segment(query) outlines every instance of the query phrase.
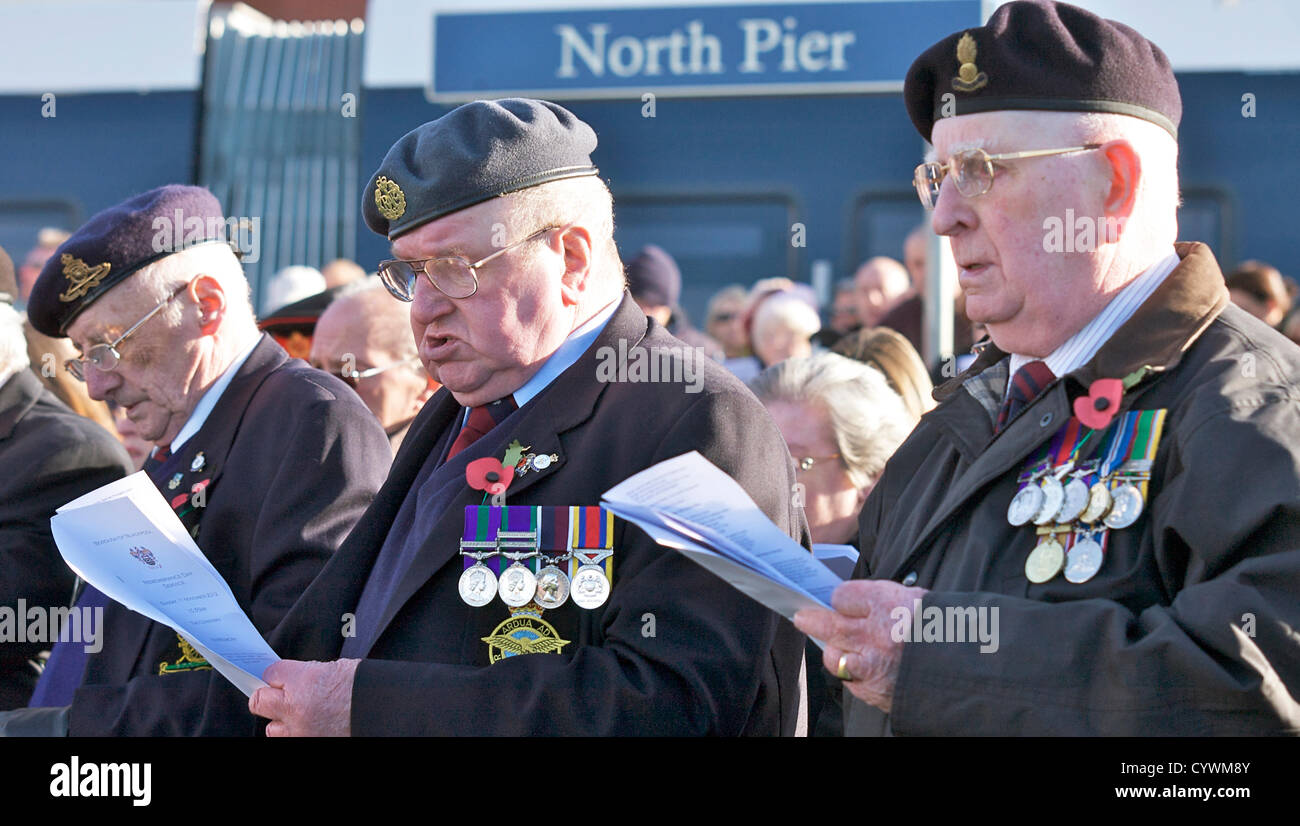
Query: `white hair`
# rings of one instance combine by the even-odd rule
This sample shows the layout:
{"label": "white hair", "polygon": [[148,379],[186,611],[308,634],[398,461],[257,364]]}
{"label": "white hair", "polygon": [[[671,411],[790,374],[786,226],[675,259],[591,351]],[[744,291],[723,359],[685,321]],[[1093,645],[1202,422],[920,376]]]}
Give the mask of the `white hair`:
{"label": "white hair", "polygon": [[592,235],[593,271],[608,288],[612,298],[626,287],[623,264],[614,241],[613,198],[606,184],[598,176],[586,176],[547,183],[502,196],[503,207],[499,214],[509,230],[508,242],[547,226],[561,226],[577,223],[585,227]]}
{"label": "white hair", "polygon": [[[221,285],[227,301],[226,316],[229,321],[256,336],[256,322],[250,298],[250,288],[239,261],[230,247],[222,243],[209,243],[195,246],[167,256],[137,272],[133,278],[143,293],[152,297],[155,303],[162,302],[183,284],[187,283],[200,273],[210,276]],[[165,324],[173,328],[180,325],[184,310],[183,302],[168,302],[160,314]]]}
{"label": "white hair", "polygon": [[861,490],[876,481],[890,457],[911,431],[914,424],[901,399],[877,370],[860,362],[832,353],[819,353],[806,358],[792,358],[766,369],[750,382],[749,387],[764,403],[775,402],[800,403],[818,406],[826,411],[838,451],[853,484]]}
{"label": "white hair", "polygon": [[774,324],[791,331],[803,339],[810,338],[820,330],[821,324],[818,314],[805,300],[792,293],[777,293],[763,300],[756,311],[753,323],[753,331],[755,338],[761,337],[763,330]]}
{"label": "white hair", "polygon": [[28,367],[30,363],[28,355],[26,338],[23,327],[23,317],[8,302],[0,302],[0,384],[4,383],[9,377]]}

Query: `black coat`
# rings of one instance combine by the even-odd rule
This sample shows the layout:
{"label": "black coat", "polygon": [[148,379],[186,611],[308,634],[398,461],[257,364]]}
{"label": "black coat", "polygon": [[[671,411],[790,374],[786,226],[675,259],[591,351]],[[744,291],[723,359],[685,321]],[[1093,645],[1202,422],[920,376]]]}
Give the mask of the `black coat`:
{"label": "black coat", "polygon": [[[0,605],[17,612],[20,598],[27,608],[38,607],[47,612],[69,605],[75,577],[60,556],[51,533],[50,520],[59,506],[132,472],[130,459],[120,442],[99,425],[75,413],[45,389],[31,371],[24,369],[0,385]],[[53,646],[49,640],[32,642],[0,641],[0,710],[25,706],[36,684],[37,673],[26,661]]]}
{"label": "black coat", "polygon": [[[457,594],[463,559],[457,554],[465,505],[480,504],[483,494],[466,485],[442,515],[388,604],[373,646],[358,668],[352,694],[353,735],[440,735],[791,734],[796,727],[803,637],[788,623],[683,556],[656,544],[638,528],[616,519],[613,585],[609,600],[597,610],[584,610],[570,601],[542,617],[567,644],[557,653],[516,655],[491,664],[486,641],[511,614],[499,597],[483,608],[471,608]],[[792,506],[793,467],[780,433],[756,397],[720,366],[706,357],[695,361],[705,375],[700,393],[687,392],[684,382],[600,382],[599,360],[623,350],[655,353],[684,346],[651,322],[627,295],[591,347],[534,399],[467,451],[500,459],[511,439],[560,458],[548,468],[515,478],[505,497],[510,505],[597,505],[603,491],[655,463],[695,449],[737,480],[776,524],[808,545],[802,513]],[[426,405],[407,435],[384,487],[347,541],[270,640],[281,656],[307,660],[338,658],[342,643],[335,617],[354,610],[387,532],[419,470],[464,410],[444,388]]]}
{"label": "black coat", "polygon": [[[381,426],[355,393],[338,379],[291,358],[265,334],[198,431],[173,457],[183,478],[171,489],[171,474],[150,472],[217,571],[226,579],[240,605],[263,635],[273,629],[342,541],[380,486],[392,456]],[[243,694],[211,668],[176,670],[185,661],[177,632],[112,602],[104,611],[104,650],[90,657],[70,714],[71,736],[139,735],[252,734],[257,727]],[[192,488],[206,480],[206,506],[192,509]],[[202,467],[194,469],[199,452],[203,453]],[[162,665],[173,667],[160,675]]]}

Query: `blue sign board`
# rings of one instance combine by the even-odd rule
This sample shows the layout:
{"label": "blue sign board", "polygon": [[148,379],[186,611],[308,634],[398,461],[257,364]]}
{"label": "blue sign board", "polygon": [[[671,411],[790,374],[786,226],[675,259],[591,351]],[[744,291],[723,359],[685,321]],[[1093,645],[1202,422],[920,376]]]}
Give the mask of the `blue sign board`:
{"label": "blue sign board", "polygon": [[898,91],[911,61],[936,40],[958,29],[981,25],[981,0],[901,0],[893,2],[835,2],[800,4],[597,9],[534,12],[436,13],[434,19],[434,54],[430,96],[434,101],[451,102],[519,94],[557,99],[641,97],[645,92],[671,96],[869,92]]}

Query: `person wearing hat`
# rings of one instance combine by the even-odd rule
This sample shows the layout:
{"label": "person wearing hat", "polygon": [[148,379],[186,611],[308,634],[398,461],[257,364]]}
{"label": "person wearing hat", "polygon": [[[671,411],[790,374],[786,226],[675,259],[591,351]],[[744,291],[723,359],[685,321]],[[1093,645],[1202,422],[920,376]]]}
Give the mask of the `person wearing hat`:
{"label": "person wearing hat", "polygon": [[[395,298],[409,302],[412,331],[425,369],[443,386],[417,415],[370,510],[269,640],[284,660],[268,668],[248,707],[268,720],[267,735],[440,735],[795,734],[800,714],[802,636],[787,622],[689,560],[598,508],[602,492],[652,464],[695,450],[734,477],[779,527],[807,543],[807,528],[788,495],[795,476],[779,432],[753,395],[714,361],[698,359],[647,317],[627,292],[613,233],[611,196],[590,159],[597,138],[589,126],[558,105],[533,99],[470,102],[400,138],[364,190],[366,224],[392,241],[393,258],[378,270]],[[620,358],[679,366],[650,382],[616,371]],[[331,622],[343,613],[354,620],[343,637]]]}
{"label": "person wearing hat", "polygon": [[[1059,2],[1012,2],[998,8],[983,27],[952,33],[921,55],[907,74],[904,95],[911,118],[938,158],[917,168],[916,184],[937,233],[949,237],[971,320],[986,325],[990,337],[972,366],[936,391],[940,401],[896,453],[862,510],[858,578],[835,591],[832,611],[800,612],[798,627],[827,642],[823,663],[856,699],[845,708],[848,734],[1153,735],[1294,733],[1300,726],[1300,472],[1300,349],[1229,301],[1220,267],[1204,243],[1176,243],[1178,86],[1163,52],[1131,28]],[[1069,249],[1057,230],[1072,223]]]}
{"label": "person wearing hat", "polygon": [[[0,247],[0,607],[15,613],[18,623],[28,623],[26,606],[51,613],[68,605],[75,578],[62,559],[52,537],[49,520],[61,505],[131,472],[131,463],[120,443],[102,427],[72,411],[45,388],[30,367],[22,317],[11,304],[18,293],[12,260]],[[25,642],[10,634],[0,646],[0,710],[25,707],[40,673],[33,663],[52,641],[24,633]]]}
{"label": "person wearing hat", "polygon": [[[338,379],[291,358],[256,326],[244,273],[224,234],[225,221],[215,197],[203,188],[170,184],[133,197],[92,217],[48,260],[33,289],[27,312],[40,331],[70,338],[80,354],[65,367],[86,383],[92,396],[119,404],[141,435],[157,446],[144,468],[260,631],[268,634],[338,546],[381,485],[389,457],[385,434],[354,392]],[[251,734],[257,728],[241,692],[214,671],[174,630],[129,610],[88,586],[77,601],[80,607],[103,607],[103,650],[87,655],[80,644],[57,644],[25,714],[23,733],[87,735]],[[183,221],[184,243],[158,227]]]}
{"label": "person wearing hat", "polygon": [[671,255],[658,246],[651,244],[644,247],[626,266],[627,289],[633,299],[647,316],[653,319],[675,337],[712,359],[721,362],[724,356],[721,346],[714,340],[691,325],[680,305],[681,281],[680,269]]}

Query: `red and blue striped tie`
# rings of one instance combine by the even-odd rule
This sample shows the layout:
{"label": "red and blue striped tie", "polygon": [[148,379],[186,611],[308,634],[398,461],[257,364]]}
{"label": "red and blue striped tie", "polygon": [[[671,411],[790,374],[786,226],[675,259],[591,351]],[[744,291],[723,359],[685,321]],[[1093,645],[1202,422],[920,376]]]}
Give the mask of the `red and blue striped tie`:
{"label": "red and blue striped tie", "polygon": [[1022,409],[1030,404],[1056,377],[1050,368],[1041,359],[1024,364],[1011,378],[1006,396],[999,411],[995,432],[1000,432]]}

